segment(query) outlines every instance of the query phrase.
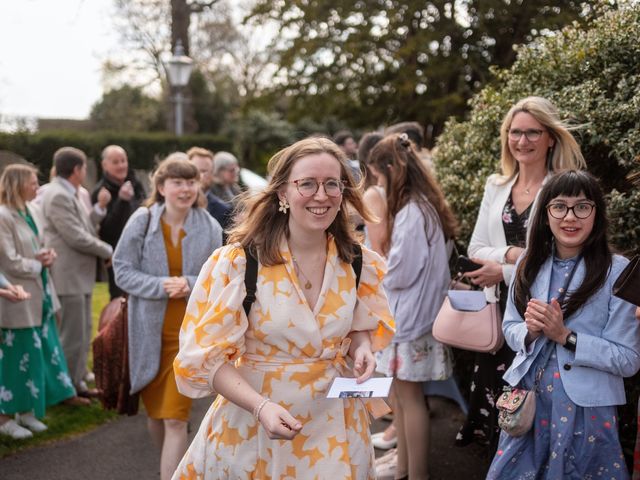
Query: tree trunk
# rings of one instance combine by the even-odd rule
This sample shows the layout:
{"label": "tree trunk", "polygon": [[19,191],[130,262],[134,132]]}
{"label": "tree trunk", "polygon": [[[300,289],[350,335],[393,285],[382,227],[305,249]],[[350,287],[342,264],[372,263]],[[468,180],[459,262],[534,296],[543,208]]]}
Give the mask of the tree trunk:
{"label": "tree trunk", "polygon": [[189,56],[190,52],[189,31],[191,10],[191,6],[187,2],[187,0],[171,0],[171,49],[173,52],[179,39],[180,40],[184,49],[185,55]]}

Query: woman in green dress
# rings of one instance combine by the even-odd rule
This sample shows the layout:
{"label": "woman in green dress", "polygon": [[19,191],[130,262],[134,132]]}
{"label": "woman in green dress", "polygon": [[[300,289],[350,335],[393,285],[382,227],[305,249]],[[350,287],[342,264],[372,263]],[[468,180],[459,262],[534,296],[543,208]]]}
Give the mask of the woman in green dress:
{"label": "woman in green dress", "polygon": [[66,362],[59,340],[54,317],[56,297],[48,273],[48,267],[55,261],[56,253],[51,249],[43,249],[36,209],[27,203],[35,198],[38,185],[36,171],[31,165],[13,164],[6,167],[0,179],[0,268],[9,284],[20,284],[31,297],[22,301],[16,302],[0,296],[0,433],[18,439],[31,437],[33,433],[46,430],[46,425],[37,419],[44,416],[46,407],[75,397],[76,393],[69,376]]}

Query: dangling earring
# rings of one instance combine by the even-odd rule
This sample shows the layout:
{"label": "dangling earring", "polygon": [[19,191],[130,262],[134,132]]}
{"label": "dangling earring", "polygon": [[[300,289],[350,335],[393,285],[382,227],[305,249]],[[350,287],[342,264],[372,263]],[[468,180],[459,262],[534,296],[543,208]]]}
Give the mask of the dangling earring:
{"label": "dangling earring", "polygon": [[279,202],[279,211],[283,213],[283,214],[287,214],[287,212],[290,207],[285,197],[284,201],[283,199],[280,199]]}

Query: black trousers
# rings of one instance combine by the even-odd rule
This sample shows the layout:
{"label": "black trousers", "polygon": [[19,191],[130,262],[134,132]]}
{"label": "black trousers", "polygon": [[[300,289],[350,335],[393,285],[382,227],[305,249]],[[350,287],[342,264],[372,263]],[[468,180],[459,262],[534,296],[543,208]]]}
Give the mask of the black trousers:
{"label": "black trousers", "polygon": [[110,298],[112,300],[117,297],[124,295],[124,292],[116,285],[114,272],[111,266],[107,268],[109,288]]}

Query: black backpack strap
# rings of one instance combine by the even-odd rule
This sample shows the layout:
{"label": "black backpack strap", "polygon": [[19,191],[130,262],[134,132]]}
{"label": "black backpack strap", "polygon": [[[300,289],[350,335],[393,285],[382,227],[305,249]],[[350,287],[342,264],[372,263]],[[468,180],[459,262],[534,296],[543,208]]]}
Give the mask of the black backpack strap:
{"label": "black backpack strap", "polygon": [[247,316],[248,316],[252,305],[256,299],[258,265],[258,261],[249,248],[245,249],[246,258],[245,283],[246,295],[243,303],[243,307]]}
{"label": "black backpack strap", "polygon": [[[247,316],[248,316],[252,305],[256,299],[258,260],[255,258],[250,249],[245,249],[246,258],[245,283],[246,295],[243,303],[243,307]],[[352,262],[352,267],[356,276],[356,290],[358,289],[362,271],[362,249],[360,244],[354,244],[354,258]]]}
{"label": "black backpack strap", "polygon": [[358,289],[361,277],[363,260],[362,255],[362,249],[361,244],[357,243],[353,245],[354,251],[355,256],[352,262],[352,267],[356,276],[356,290]]}

